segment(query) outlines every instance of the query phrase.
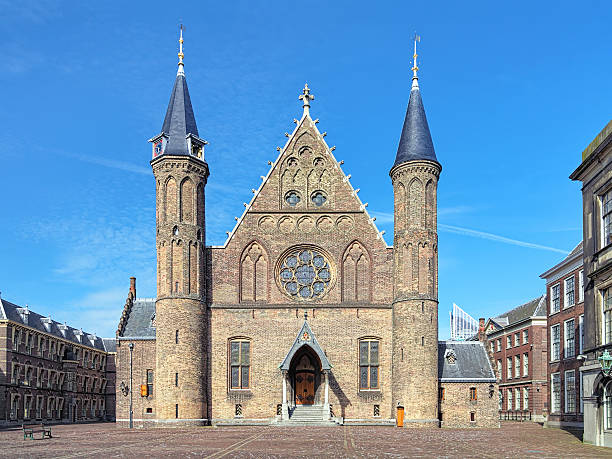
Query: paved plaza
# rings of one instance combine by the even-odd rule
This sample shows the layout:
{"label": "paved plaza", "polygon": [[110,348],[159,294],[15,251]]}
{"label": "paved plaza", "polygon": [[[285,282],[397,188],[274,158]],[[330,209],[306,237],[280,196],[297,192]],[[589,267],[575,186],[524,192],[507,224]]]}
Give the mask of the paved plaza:
{"label": "paved plaza", "polygon": [[556,429],[545,429],[535,424],[504,423],[501,429],[401,429],[390,427],[206,427],[182,429],[165,429],[135,430],[119,429],[112,423],[52,426],[53,439],[23,440],[21,429],[0,431],[0,456],[13,458],[28,457],[80,458],[87,457],[159,457],[254,458],[317,457],[334,458],[357,457],[453,457],[509,457],[514,458],[537,457],[612,457],[612,449],[584,445],[572,434]]}

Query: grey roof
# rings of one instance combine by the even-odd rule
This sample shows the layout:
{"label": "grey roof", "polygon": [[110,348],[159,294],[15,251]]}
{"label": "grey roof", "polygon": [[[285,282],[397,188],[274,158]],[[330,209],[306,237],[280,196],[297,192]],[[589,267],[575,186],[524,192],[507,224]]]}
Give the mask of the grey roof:
{"label": "grey roof", "polygon": [[[481,342],[467,341],[463,342],[453,341],[439,341],[438,346],[438,376],[441,382],[450,381],[456,381],[495,382],[496,378],[492,368],[485,348]],[[455,363],[451,364],[446,357],[448,353],[455,353]]]}
{"label": "grey roof", "polygon": [[116,339],[114,338],[103,338],[103,344],[105,348],[106,352],[112,353],[116,352]]}
{"label": "grey roof", "polygon": [[153,325],[153,321],[156,309],[155,308],[155,299],[141,299],[137,298],[133,302],[124,330],[120,338],[155,338],[156,334],[156,330]]}
{"label": "grey roof", "polygon": [[279,367],[282,370],[289,370],[293,358],[298,350],[305,346],[309,347],[316,353],[320,360],[322,370],[327,370],[331,369],[331,365],[319,344],[306,319],[303,325],[288,353]]}
{"label": "grey roof", "polygon": [[410,161],[426,159],[438,162],[436,156],[419,88],[414,86],[411,91],[407,110],[395,161],[394,166]]}
{"label": "grey roof", "polygon": [[53,320],[49,317],[45,317],[27,308],[23,308],[4,299],[0,299],[0,320],[8,320],[25,325],[36,330],[76,343],[98,349],[102,351],[106,351],[102,338],[98,337],[94,334],[90,334],[79,329],[74,328]]}
{"label": "grey roof", "polygon": [[515,324],[531,317],[546,317],[546,313],[545,294],[539,297],[530,301],[492,319],[494,321],[500,325],[506,326]]}
{"label": "grey roof", "polygon": [[198,138],[198,132],[185,76],[179,74],[176,78],[162,128],[162,132],[168,136],[168,141],[163,153],[174,155],[189,155],[186,138],[190,133]]}

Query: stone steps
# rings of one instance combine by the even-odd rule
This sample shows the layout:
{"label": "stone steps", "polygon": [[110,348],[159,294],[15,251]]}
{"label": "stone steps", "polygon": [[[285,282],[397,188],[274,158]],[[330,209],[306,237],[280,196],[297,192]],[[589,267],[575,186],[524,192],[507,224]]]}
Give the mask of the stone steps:
{"label": "stone steps", "polygon": [[336,425],[333,421],[326,419],[326,413],[323,406],[311,406],[307,407],[299,406],[290,411],[290,416],[289,420],[285,421],[284,424],[289,425],[329,425]]}

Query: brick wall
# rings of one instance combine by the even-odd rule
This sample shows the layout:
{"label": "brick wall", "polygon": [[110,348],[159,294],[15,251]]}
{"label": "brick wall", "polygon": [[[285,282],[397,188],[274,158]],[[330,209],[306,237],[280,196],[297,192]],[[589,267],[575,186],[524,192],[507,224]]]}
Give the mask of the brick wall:
{"label": "brick wall", "polygon": [[[133,414],[135,420],[135,426],[142,426],[146,424],[146,420],[156,418],[155,399],[157,392],[154,372],[154,386],[152,396],[140,397],[140,384],[146,384],[146,369],[155,369],[156,359],[155,340],[140,340],[126,341],[120,340],[117,345],[116,402],[116,417],[118,425],[127,425],[129,418],[129,410],[130,396],[123,394],[120,387],[122,382],[129,387],[130,381],[130,357],[129,342],[134,343],[132,360]],[[147,409],[151,409],[151,413],[147,413]]]}
{"label": "brick wall", "polygon": [[[497,406],[498,402],[497,386],[494,386],[492,397],[489,393],[489,387],[490,383],[453,383],[443,382],[439,386],[443,391],[444,395],[439,403],[440,415],[442,420],[441,427],[458,428],[472,427],[489,428],[494,428],[499,427],[498,414]],[[476,400],[471,400],[470,389],[476,388]],[[471,413],[474,413],[474,421],[471,421]]]}

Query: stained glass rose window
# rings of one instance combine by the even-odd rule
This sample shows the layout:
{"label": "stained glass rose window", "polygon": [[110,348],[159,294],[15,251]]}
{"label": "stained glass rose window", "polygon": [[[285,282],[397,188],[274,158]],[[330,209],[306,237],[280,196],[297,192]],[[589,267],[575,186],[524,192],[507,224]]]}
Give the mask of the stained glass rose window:
{"label": "stained glass rose window", "polygon": [[280,285],[288,295],[296,299],[305,300],[315,299],[322,297],[329,287],[332,277],[330,264],[322,252],[311,248],[298,248],[285,255],[280,265],[279,275]]}

